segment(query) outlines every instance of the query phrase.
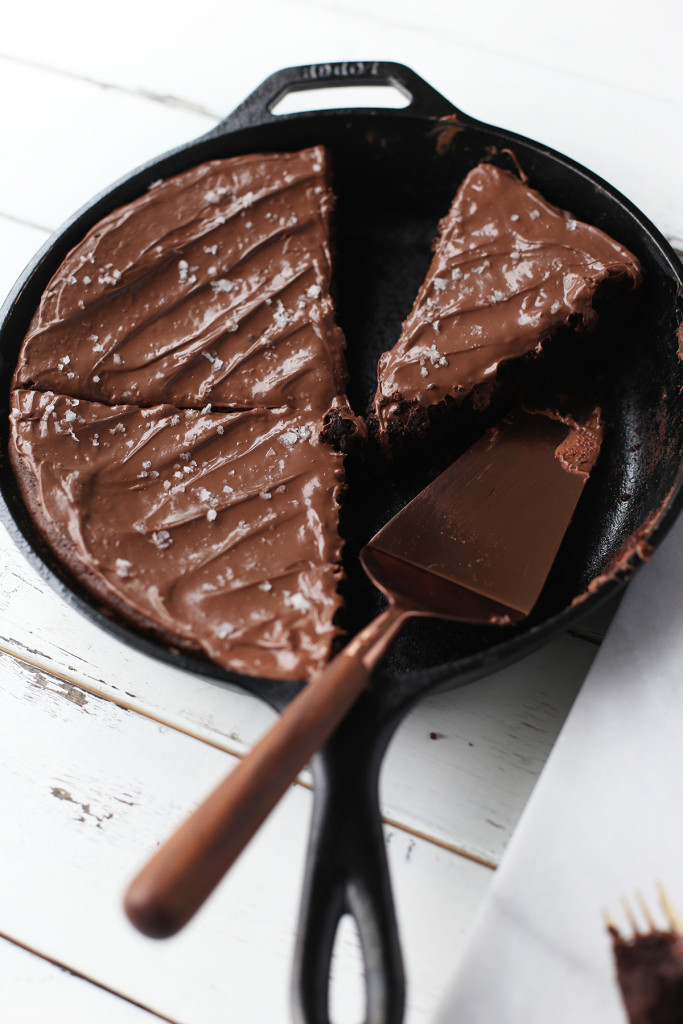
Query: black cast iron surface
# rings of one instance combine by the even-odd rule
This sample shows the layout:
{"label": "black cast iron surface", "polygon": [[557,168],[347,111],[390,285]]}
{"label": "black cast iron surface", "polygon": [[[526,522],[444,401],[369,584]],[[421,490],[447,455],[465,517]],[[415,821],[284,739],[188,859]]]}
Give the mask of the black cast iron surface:
{"label": "black cast iron surface", "polygon": [[[349,394],[356,411],[363,413],[374,390],[378,355],[395,341],[429,263],[431,242],[461,180],[482,159],[513,169],[518,164],[548,200],[612,235],[639,256],[645,272],[644,286],[632,295],[624,289],[604,298],[597,334],[584,338],[562,336],[549,344],[543,362],[531,369],[535,387],[600,401],[608,428],[603,451],[539,604],[525,625],[508,630],[415,620],[403,633],[368,692],[315,765],[316,799],[296,961],[295,1016],[308,1024],[327,1021],[327,983],[330,953],[339,917],[347,909],[355,915],[364,949],[368,990],[368,1023],[396,1024],[403,1016],[403,976],[377,804],[377,779],[383,753],[397,723],[416,699],[437,686],[463,684],[519,658],[567,627],[621,587],[625,573],[609,574],[621,558],[637,566],[627,539],[635,535],[655,546],[680,508],[683,453],[683,365],[678,357],[677,332],[683,318],[683,275],[680,261],[650,222],[615,190],[574,162],[538,144],[468,118],[405,67],[378,61],[287,69],[271,77],[214,131],[130,173],[78,213],[48,242],[15,286],[0,315],[0,479],[6,524],[30,561],[70,602],[120,638],[151,655],[220,681],[239,685],[281,710],[302,685],[242,676],[167,649],[105,616],[75,584],[43,543],[19,499],[7,459],[9,386],[19,348],[43,290],[71,247],[106,213],[143,193],[152,181],[184,170],[205,160],[252,152],[290,150],[321,143],[330,151],[338,203],[336,217],[336,283],[338,319],[348,339]],[[364,542],[447,462],[465,448],[523,385],[529,364],[505,370],[499,399],[485,415],[466,412],[464,427],[455,435],[447,422],[431,455],[387,465],[372,454],[347,462],[349,492],[345,507],[347,626],[352,633],[379,611],[381,600],[358,568],[357,553]],[[269,110],[286,91],[354,82],[395,84],[412,98],[403,110],[352,109],[274,116]],[[575,604],[594,578],[608,572],[597,591]]]}

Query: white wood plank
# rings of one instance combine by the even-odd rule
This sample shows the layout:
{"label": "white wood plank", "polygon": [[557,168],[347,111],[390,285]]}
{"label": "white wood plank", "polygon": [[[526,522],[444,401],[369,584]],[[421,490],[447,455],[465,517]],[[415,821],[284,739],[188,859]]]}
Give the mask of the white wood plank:
{"label": "white wood plank", "polygon": [[[101,699],[76,702],[37,672],[6,656],[0,657],[0,802],[4,822],[15,823],[0,845],[0,932],[183,1024],[223,1023],[228,1006],[234,1020],[289,1022],[288,985],[311,794],[301,787],[294,787],[200,915],[177,937],[160,944],[137,935],[123,918],[119,900],[127,879],[189,806],[226,771],[233,759],[213,748]],[[392,828],[386,837],[411,985],[408,1022],[428,1021],[491,874],[488,869]],[[341,969],[353,971],[357,959],[351,949],[343,951]],[[347,986],[336,986],[342,998]]]}
{"label": "white wood plank", "polygon": [[[625,93],[635,92],[668,100],[680,97],[681,81],[677,40],[683,30],[683,12],[679,0],[660,0],[649,13],[638,0],[623,0],[617,18],[612,3],[592,0],[574,0],[565,17],[548,17],[546,5],[539,0],[519,0],[513,5],[497,2],[453,6],[450,0],[427,0],[418,7],[412,0],[336,0],[333,7],[374,21],[377,30],[400,27],[435,42],[446,39],[452,44],[468,47],[486,61],[495,53],[549,71],[560,69],[572,75],[619,88]],[[318,9],[333,6],[317,3]]]}
{"label": "white wood plank", "polygon": [[0,216],[0,236],[2,240],[0,247],[0,304],[24,269],[49,235],[47,231],[38,227],[18,222],[6,217]]}
{"label": "white wood plank", "polygon": [[[190,19],[181,8],[159,19],[154,8],[120,0],[116,18],[94,19],[83,0],[69,0],[63,8],[46,5],[44,42],[37,40],[32,13],[20,14],[2,43],[4,52],[143,93],[179,96],[222,117],[272,71],[291,64],[349,61],[362,51],[366,56],[405,62],[471,116],[525,134],[574,157],[602,175],[642,208],[669,238],[683,245],[683,197],[677,179],[683,156],[683,140],[674,127],[680,122],[683,102],[678,60],[670,56],[680,34],[682,8],[673,0],[636,16],[614,18],[612,8],[582,0],[571,30],[559,32],[538,0],[528,0],[519,17],[499,3],[472,6],[461,27],[461,9],[431,0],[417,10],[404,4],[396,15],[387,0],[374,7],[353,0],[352,8],[296,0],[288,5],[219,5],[200,0]],[[117,173],[137,162],[139,149],[150,156],[168,136],[134,97],[112,99],[96,87],[94,131],[102,146],[94,148],[87,102],[78,100],[72,113],[72,91],[84,95],[77,83],[58,84],[58,76],[51,76],[49,109],[44,102],[45,87],[25,85],[4,117],[23,159],[9,162],[10,168],[29,167],[29,184],[35,188],[43,166],[31,159],[41,140],[33,125],[40,125],[57,152],[76,156],[73,208],[91,193],[90,180],[105,185],[107,168],[113,164]],[[229,65],[225,59],[226,40],[257,39],[259,46],[230,46]],[[67,123],[65,138],[52,129],[52,120]],[[188,126],[184,139],[196,133]],[[100,45],[106,31],[107,47]]]}
{"label": "white wood plank", "polygon": [[0,162],[0,213],[52,230],[106,186],[143,162],[208,130],[215,121],[211,118],[89,83],[0,59],[0,94],[13,100],[0,104],[0,131],[7,156]]}
{"label": "white wood plank", "polygon": [[[404,826],[491,863],[497,863],[595,653],[597,646],[569,637],[560,637],[546,648],[476,684],[423,701],[405,721],[391,747],[383,775],[382,794],[384,814]],[[0,565],[5,583],[0,594],[0,646],[63,677],[56,686],[75,700],[90,701],[90,696],[75,687],[81,685],[236,754],[244,754],[274,719],[274,713],[249,695],[173,669],[124,646],[70,608],[22,560],[3,531],[0,535]]]}
{"label": "white wood plank", "polygon": [[590,666],[597,648],[567,635],[516,664],[458,690],[427,698],[402,723],[384,761],[381,790],[384,815],[491,864],[498,863]]}
{"label": "white wood plank", "polygon": [[10,1024],[39,1024],[47,1019],[83,1024],[94,1021],[100,1024],[157,1024],[160,1018],[55,964],[4,939],[0,939],[0,975],[2,982],[3,1019]]}

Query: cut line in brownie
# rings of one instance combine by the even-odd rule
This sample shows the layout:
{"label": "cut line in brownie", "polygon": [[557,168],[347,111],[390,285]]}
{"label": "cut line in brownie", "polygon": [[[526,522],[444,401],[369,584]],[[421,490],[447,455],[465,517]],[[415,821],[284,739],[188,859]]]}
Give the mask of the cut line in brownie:
{"label": "cut line in brownie", "polygon": [[463,180],[447,216],[442,219],[432,262],[395,346],[379,358],[377,387],[371,417],[371,428],[384,446],[427,433],[430,413],[449,400],[460,405],[467,397],[475,408],[485,408],[494,393],[500,365],[539,352],[545,340],[567,325],[593,328],[597,320],[592,303],[599,286],[609,278],[624,278],[636,286],[642,278],[637,257],[604,233],[551,205],[522,179],[491,164],[479,164]]}

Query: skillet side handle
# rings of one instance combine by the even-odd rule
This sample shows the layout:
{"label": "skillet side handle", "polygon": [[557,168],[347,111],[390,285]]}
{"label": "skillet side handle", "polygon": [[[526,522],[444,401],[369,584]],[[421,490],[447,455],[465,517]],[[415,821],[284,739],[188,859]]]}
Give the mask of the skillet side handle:
{"label": "skillet side handle", "polygon": [[367,701],[365,697],[313,763],[314,779],[314,805],[295,957],[293,985],[294,1021],[298,1024],[329,1024],[329,983],[332,953],[340,919],[348,912],[355,920],[363,953],[366,999],[365,1024],[399,1024],[403,1019],[405,999],[405,979],[386,856],[384,836],[378,802],[378,779],[381,760],[389,736],[379,738],[363,715]]}
{"label": "skillet side handle", "polygon": [[409,106],[396,111],[382,107],[384,113],[411,114],[436,118],[455,115],[459,119],[467,119],[450,102],[408,67],[399,63],[379,61],[346,61],[342,62],[307,65],[287,68],[272,74],[259,86],[231,113],[210,132],[207,137],[241,128],[286,119],[287,115],[275,115],[271,112],[277,102],[290,92],[358,85],[392,85],[410,99]]}

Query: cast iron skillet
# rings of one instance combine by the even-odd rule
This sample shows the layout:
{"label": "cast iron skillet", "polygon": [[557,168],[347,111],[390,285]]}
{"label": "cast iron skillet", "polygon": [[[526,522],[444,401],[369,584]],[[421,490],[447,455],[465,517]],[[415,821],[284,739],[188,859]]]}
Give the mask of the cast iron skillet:
{"label": "cast iron skillet", "polygon": [[[35,531],[18,494],[7,460],[9,385],[20,345],[43,290],[71,247],[105,214],[143,193],[153,180],[174,174],[207,159],[260,151],[293,150],[322,142],[331,152],[337,194],[337,280],[339,320],[347,335],[351,399],[362,412],[373,389],[377,356],[394,342],[428,264],[437,224],[466,172],[483,158],[514,167],[510,149],[531,181],[552,202],[607,231],[637,254],[646,272],[642,289],[605,305],[597,345],[579,341],[580,360],[570,363],[564,356],[562,384],[570,391],[581,388],[574,369],[601,354],[586,376],[598,383],[608,430],[598,470],[593,474],[550,580],[531,620],[513,631],[417,621],[407,628],[369,691],[314,763],[315,799],[296,955],[294,994],[295,1018],[308,1024],[326,1023],[329,962],[339,917],[348,910],[356,920],[365,956],[368,1023],[397,1024],[403,1017],[404,979],[377,799],[378,776],[384,751],[399,721],[416,700],[436,687],[466,684],[532,651],[613,593],[673,521],[680,506],[683,445],[682,368],[677,349],[677,332],[683,316],[681,263],[662,237],[643,215],[610,186],[574,162],[538,144],[469,119],[406,67],[377,61],[289,68],[271,76],[214,131],[132,172],[82,209],[47,243],[19,280],[0,314],[1,489],[4,500],[3,518],[23,553],[69,602],[121,639],[163,661],[245,689],[281,710],[304,684],[241,676],[166,648],[107,617],[71,579]],[[380,600],[355,567],[359,546],[425,481],[414,466],[383,469],[371,461],[349,463],[350,494],[345,515],[350,631],[378,612]],[[353,83],[391,83],[411,98],[405,110],[353,109],[274,116],[270,109],[287,91]],[[602,573],[585,599],[575,602]]]}

